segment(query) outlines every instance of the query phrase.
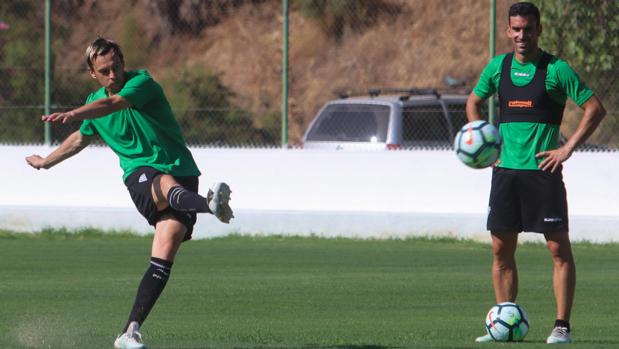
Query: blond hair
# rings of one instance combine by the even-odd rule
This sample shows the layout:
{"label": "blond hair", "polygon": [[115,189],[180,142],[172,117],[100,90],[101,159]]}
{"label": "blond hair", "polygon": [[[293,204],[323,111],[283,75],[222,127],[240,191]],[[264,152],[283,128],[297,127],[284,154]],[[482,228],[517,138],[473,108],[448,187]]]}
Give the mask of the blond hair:
{"label": "blond hair", "polygon": [[124,58],[120,47],[118,44],[111,40],[99,37],[90,44],[86,50],[86,62],[91,71],[93,68],[93,64],[97,57],[101,56],[113,51],[124,65]]}

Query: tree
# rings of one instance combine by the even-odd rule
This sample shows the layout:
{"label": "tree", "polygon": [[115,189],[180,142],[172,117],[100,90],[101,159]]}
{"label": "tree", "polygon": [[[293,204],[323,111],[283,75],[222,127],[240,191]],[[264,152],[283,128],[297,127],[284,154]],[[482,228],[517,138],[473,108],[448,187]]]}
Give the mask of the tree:
{"label": "tree", "polygon": [[586,82],[602,100],[609,112],[599,132],[596,133],[597,141],[603,143],[619,144],[619,113],[615,112],[619,106],[619,75],[616,69],[619,64],[619,1],[611,0],[559,0],[547,1],[537,0],[541,13],[544,34],[540,37],[540,46],[558,56],[567,60],[581,76],[586,76]]}
{"label": "tree", "polygon": [[43,132],[42,122],[38,121],[42,111],[44,85],[43,54],[43,14],[35,0],[16,0],[7,2],[0,2],[0,19],[5,20],[8,28],[0,32],[0,73],[2,77],[0,84],[0,105],[10,107],[1,109],[0,117],[0,142],[42,142]]}

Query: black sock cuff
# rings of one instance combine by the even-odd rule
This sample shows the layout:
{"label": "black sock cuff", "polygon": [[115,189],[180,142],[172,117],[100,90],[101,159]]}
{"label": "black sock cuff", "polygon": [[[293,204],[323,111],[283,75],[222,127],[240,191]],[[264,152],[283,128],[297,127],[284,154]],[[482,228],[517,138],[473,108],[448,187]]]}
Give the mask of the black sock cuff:
{"label": "black sock cuff", "polygon": [[554,327],[563,327],[567,328],[567,331],[570,332],[570,328],[569,321],[558,319],[556,319]]}
{"label": "black sock cuff", "polygon": [[150,261],[151,264],[156,266],[164,268],[169,270],[170,269],[172,268],[173,262],[168,261],[166,260],[151,256]]}

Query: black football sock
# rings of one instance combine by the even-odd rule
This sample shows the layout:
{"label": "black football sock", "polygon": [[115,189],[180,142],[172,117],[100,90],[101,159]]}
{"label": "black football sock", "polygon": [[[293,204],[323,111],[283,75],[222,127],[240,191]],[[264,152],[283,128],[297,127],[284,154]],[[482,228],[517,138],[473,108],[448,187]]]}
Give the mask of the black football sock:
{"label": "black football sock", "polygon": [[149,265],[138,288],[136,298],[128,320],[122,332],[125,333],[130,323],[134,321],[141,325],[144,321],[153,307],[155,303],[165,287],[170,274],[173,263],[165,260],[154,257],[151,257]]}
{"label": "black football sock", "polygon": [[569,322],[564,320],[556,319],[554,326],[555,327],[563,327],[567,328],[567,332],[570,332],[570,327]]}
{"label": "black football sock", "polygon": [[188,190],[181,186],[173,186],[168,192],[167,196],[169,205],[174,209],[178,211],[189,212],[211,212],[208,206],[207,199],[203,197],[198,194]]}

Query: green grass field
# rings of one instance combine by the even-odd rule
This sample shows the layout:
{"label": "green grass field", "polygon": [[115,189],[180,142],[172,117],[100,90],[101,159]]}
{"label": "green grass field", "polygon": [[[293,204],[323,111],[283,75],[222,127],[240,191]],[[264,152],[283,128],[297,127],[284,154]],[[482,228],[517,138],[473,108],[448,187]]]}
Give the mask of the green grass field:
{"label": "green grass field", "polygon": [[[554,322],[554,304],[551,285],[551,260],[542,244],[523,244],[518,251],[520,286],[519,302],[527,310],[532,328],[524,343],[496,344],[475,344],[474,338],[483,333],[484,314],[493,304],[489,245],[468,241],[419,239],[401,240],[366,240],[287,237],[233,237],[191,241],[181,248],[168,286],[142,329],[148,348],[327,348],[350,349],[519,347],[528,348],[547,347],[543,342]],[[0,233],[0,348],[110,348],[129,312],[137,285],[146,267],[150,250],[150,238],[92,233],[74,235],[56,231],[40,235]],[[618,245],[596,245],[580,243],[574,246],[578,270],[578,284],[572,323],[575,348],[618,348],[619,343],[617,332],[619,275]]]}

